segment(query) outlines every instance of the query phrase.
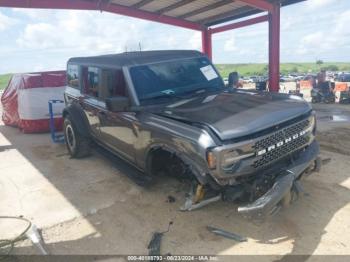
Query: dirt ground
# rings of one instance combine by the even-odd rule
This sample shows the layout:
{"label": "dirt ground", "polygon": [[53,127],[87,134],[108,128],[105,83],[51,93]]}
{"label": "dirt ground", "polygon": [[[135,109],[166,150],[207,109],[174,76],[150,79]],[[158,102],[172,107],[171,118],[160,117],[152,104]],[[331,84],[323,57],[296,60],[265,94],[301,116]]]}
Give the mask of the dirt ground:
{"label": "dirt ground", "polygon": [[[189,212],[180,212],[179,207],[183,204],[186,191],[186,187],[178,181],[170,178],[160,178],[155,185],[148,188],[137,186],[120,168],[118,164],[107,159],[96,152],[89,158],[78,160],[69,158],[64,145],[51,144],[49,134],[22,134],[16,129],[0,124],[0,215],[22,215],[30,220],[40,228],[48,251],[53,254],[145,254],[153,232],[166,230],[170,221],[174,222],[168,233],[164,235],[161,248],[161,254],[211,254],[215,255],[242,254],[248,255],[267,254],[280,258],[289,254],[311,255],[316,254],[350,254],[350,166],[350,121],[334,121],[333,115],[350,116],[350,106],[330,105],[315,105],[318,114],[319,140],[321,145],[323,158],[331,158],[331,162],[323,168],[321,172],[312,175],[303,181],[306,194],[288,208],[282,210],[276,215],[258,223],[245,219],[236,212],[237,205],[221,202],[212,204],[200,210]],[[239,234],[248,238],[247,242],[237,242],[214,235],[206,230],[207,224]],[[39,254],[38,250],[28,241],[18,242],[12,254]],[[22,229],[21,225],[2,226],[0,221],[0,239],[14,234]],[[166,202],[169,194],[177,200],[173,203]]]}

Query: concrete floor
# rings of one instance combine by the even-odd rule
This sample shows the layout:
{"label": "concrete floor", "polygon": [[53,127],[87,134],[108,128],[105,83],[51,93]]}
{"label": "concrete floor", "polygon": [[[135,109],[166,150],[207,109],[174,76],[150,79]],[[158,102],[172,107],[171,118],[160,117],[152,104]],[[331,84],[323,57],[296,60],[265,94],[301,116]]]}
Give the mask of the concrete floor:
{"label": "concrete floor", "polygon": [[[318,115],[319,140],[322,147],[322,157],[331,157],[331,161],[320,173],[312,175],[303,182],[307,195],[286,209],[262,223],[255,223],[247,220],[237,214],[235,205],[228,203],[216,203],[197,211],[181,213],[178,208],[184,202],[184,196],[187,191],[186,185],[169,178],[160,178],[155,185],[149,188],[140,187],[127,177],[117,163],[113,163],[96,152],[89,158],[78,160],[70,159],[64,146],[51,144],[49,134],[22,134],[17,129],[0,125],[0,215],[23,215],[41,228],[47,249],[53,254],[146,254],[148,244],[153,232],[166,230],[170,221],[174,223],[162,241],[161,253],[183,254],[268,254],[278,257],[290,254],[350,254],[350,180],[349,176],[350,150],[350,122],[336,116],[350,116],[350,105],[314,105]],[[249,241],[240,243],[213,235],[206,230],[206,225],[212,225],[246,236]],[[29,241],[24,241],[17,244],[13,254],[39,254]],[[21,230],[21,225],[10,225],[0,221],[0,238],[5,238]],[[167,203],[168,194],[177,198],[174,203]]]}

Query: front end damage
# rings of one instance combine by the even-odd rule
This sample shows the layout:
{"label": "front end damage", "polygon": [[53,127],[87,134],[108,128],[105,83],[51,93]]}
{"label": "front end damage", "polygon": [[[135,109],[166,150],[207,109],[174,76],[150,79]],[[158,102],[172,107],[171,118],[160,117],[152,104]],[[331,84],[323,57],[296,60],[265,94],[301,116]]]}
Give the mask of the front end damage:
{"label": "front end damage", "polygon": [[319,171],[321,163],[318,156],[319,152],[319,144],[315,141],[298,155],[298,159],[293,159],[289,165],[272,173],[267,173],[260,175],[256,175],[245,182],[241,184],[233,186],[227,186],[223,187],[219,190],[196,183],[193,184],[191,189],[187,196],[185,204],[180,210],[187,211],[195,210],[214,202],[222,200],[228,202],[239,202],[238,212],[245,216],[253,218],[263,217],[274,214],[283,206],[296,199],[303,190],[300,181],[303,176]]}
{"label": "front end damage", "polygon": [[249,204],[240,206],[238,208],[238,212],[249,216],[258,217],[274,213],[277,210],[284,204],[296,198],[302,190],[300,181],[304,173],[309,174],[314,171],[320,170],[320,161],[318,160],[319,146],[315,140],[305,151],[301,152],[299,158],[285,169],[276,174],[276,177],[272,187],[261,196]]}
{"label": "front end damage", "polygon": [[[233,148],[229,145],[213,150],[216,162],[212,171],[217,173],[213,181],[205,186],[199,183],[194,183],[183,207],[182,210],[193,210],[204,206],[210,203],[221,200],[229,202],[239,202],[238,212],[245,216],[257,218],[276,213],[282,206],[287,204],[296,199],[303,190],[300,182],[302,177],[320,169],[321,162],[318,156],[319,152],[319,146],[317,142],[314,138],[315,130],[314,116],[312,115],[306,118],[283,127],[276,131],[255,139],[251,139],[247,142],[238,143],[240,148]],[[227,152],[236,154],[231,159],[237,160],[228,167],[221,164],[223,157]],[[247,157],[243,159],[242,155]],[[251,153],[253,149],[254,154]]]}

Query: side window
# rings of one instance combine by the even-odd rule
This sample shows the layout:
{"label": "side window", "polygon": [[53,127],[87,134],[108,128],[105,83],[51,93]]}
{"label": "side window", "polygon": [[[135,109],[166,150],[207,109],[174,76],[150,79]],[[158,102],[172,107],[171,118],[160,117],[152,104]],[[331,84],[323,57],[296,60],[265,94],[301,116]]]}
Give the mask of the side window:
{"label": "side window", "polygon": [[89,96],[99,97],[100,81],[99,69],[95,67],[83,67],[82,70],[82,80],[84,88],[83,92],[86,94],[91,95]]}
{"label": "side window", "polygon": [[100,88],[99,97],[101,100],[105,100],[107,98],[115,96],[127,96],[125,80],[124,81],[124,76],[122,70],[112,69],[102,69],[101,72],[101,83]]}
{"label": "side window", "polygon": [[68,86],[78,89],[79,89],[79,66],[77,65],[72,64],[68,64],[67,69],[67,82]]}

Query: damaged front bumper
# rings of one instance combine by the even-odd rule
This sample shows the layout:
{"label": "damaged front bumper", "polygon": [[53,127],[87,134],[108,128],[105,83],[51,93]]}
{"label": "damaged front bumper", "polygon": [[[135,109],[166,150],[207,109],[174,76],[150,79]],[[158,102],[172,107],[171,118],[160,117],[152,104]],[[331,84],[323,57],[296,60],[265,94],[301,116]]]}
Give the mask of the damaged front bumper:
{"label": "damaged front bumper", "polygon": [[[252,217],[260,217],[265,215],[270,214],[274,211],[283,198],[291,192],[294,184],[295,184],[303,173],[311,166],[315,163],[315,165],[319,165],[321,161],[316,161],[318,157],[319,151],[319,146],[316,140],[308,146],[306,150],[301,153],[298,159],[284,169],[280,173],[277,177],[272,187],[262,196],[253,202],[247,205],[238,207],[238,212],[247,216]],[[319,166],[315,167],[318,171]]]}

